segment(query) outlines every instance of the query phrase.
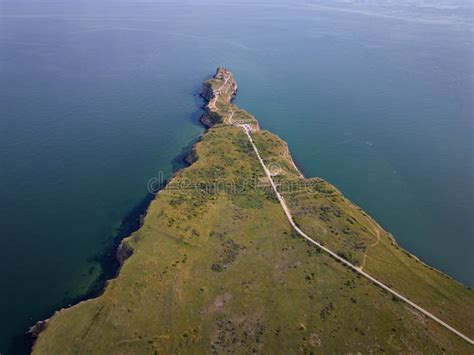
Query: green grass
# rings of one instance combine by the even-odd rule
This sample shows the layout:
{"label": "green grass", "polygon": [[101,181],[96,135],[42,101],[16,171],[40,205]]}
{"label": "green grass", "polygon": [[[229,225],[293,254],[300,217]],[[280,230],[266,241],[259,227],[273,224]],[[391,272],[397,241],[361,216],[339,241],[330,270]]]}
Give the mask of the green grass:
{"label": "green grass", "polygon": [[197,162],[177,175],[167,189],[162,191],[151,205],[143,227],[125,241],[135,252],[125,263],[117,279],[111,281],[102,296],[58,313],[52,318],[46,331],[40,335],[34,350],[38,354],[91,353],[159,353],[182,352],[186,353],[235,351],[239,353],[260,352],[280,353],[315,352],[339,353],[352,352],[416,352],[469,351],[467,344],[402,303],[394,301],[391,296],[305,242],[293,232],[279,205],[265,187],[257,190],[252,186],[236,195],[223,189],[206,193],[192,188],[178,188],[177,185],[188,186],[185,181],[243,181],[254,178],[261,179],[263,174],[243,132],[233,127],[212,128],[196,146]]}
{"label": "green grass", "polygon": [[[176,175],[165,190],[160,192],[150,206],[143,226],[124,242],[134,253],[124,264],[117,278],[110,281],[101,296],[56,313],[35,343],[34,354],[141,354],[251,352],[288,354],[297,353],[471,353],[473,348],[464,341],[306,242],[293,231],[273,193],[243,130],[232,126],[218,125],[207,131],[194,148],[196,162]],[[311,236],[358,264],[362,263],[366,252],[365,270],[391,285],[472,337],[473,296],[470,290],[419,262],[397,246],[391,237],[361,210],[346,199],[330,184],[320,179],[302,180],[292,165],[286,143],[269,132],[256,132],[254,138],[265,161],[280,167],[275,180],[279,183],[299,225]],[[366,250],[376,239],[375,229],[382,233],[380,244]]]}
{"label": "green grass", "polygon": [[[364,270],[437,316],[449,324],[472,338],[474,337],[474,296],[473,291],[442,273],[430,267],[408,252],[398,246],[393,236],[385,231],[359,207],[348,200],[333,186],[320,178],[306,180],[296,177],[292,168],[285,167],[285,163],[276,159],[284,168],[281,175],[274,178],[281,183],[281,190],[291,210],[296,223],[309,235],[357,266],[361,266],[366,255]],[[275,161],[275,151],[280,152],[281,161],[285,159],[286,146],[279,138],[268,139],[269,132],[262,132],[254,139],[263,158],[270,157]]]}

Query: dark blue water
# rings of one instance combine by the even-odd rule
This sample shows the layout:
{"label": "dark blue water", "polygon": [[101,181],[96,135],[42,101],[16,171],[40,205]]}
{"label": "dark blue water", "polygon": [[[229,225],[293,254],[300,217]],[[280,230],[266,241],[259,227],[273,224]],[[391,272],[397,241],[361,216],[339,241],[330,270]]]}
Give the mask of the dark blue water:
{"label": "dark blue water", "polygon": [[169,176],[182,150],[203,131],[197,123],[200,101],[195,96],[203,80],[221,63],[234,71],[240,85],[238,104],[256,114],[262,126],[286,138],[298,164],[307,175],[325,177],[371,214],[405,247],[427,262],[467,284],[474,285],[473,230],[474,172],[473,145],[473,45],[472,7],[468,2],[436,3],[429,6],[397,5],[391,2],[342,4],[331,2],[226,2],[169,2],[0,0],[0,305],[0,354],[21,351],[22,333],[30,325],[87,293],[103,272],[99,257],[109,248],[124,218],[147,195],[146,182],[161,171]]}

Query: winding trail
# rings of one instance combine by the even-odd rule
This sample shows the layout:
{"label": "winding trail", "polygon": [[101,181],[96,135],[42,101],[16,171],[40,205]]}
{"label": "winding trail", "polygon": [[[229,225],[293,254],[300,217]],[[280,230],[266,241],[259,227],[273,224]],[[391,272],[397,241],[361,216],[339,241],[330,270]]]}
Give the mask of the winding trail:
{"label": "winding trail", "polygon": [[210,110],[217,110],[217,108],[216,103],[220,95],[222,95],[222,89],[226,87],[229,79],[230,78],[228,75],[223,77],[224,82],[223,83],[217,90],[214,90],[214,97],[209,101],[208,106]]}
{"label": "winding trail", "polygon": [[377,240],[373,243],[367,246],[366,250],[365,251],[362,263],[360,267],[360,269],[363,269],[365,265],[366,260],[369,248],[374,247],[380,242],[380,230],[374,227],[374,231],[376,235]]}
{"label": "winding trail", "polygon": [[290,211],[284,199],[277,189],[270,172],[264,163],[256,146],[253,141],[251,134],[252,130],[251,126],[247,124],[238,125],[236,126],[243,128],[264,171],[276,195],[279,202],[282,207],[287,218],[294,230],[305,239],[327,253],[335,259],[356,272],[370,280],[375,284],[406,303],[444,327],[472,345],[474,345],[474,340],[465,335],[423,308],[419,306],[372,276],[362,270],[362,267],[357,267],[310,237],[299,228],[294,221]]}
{"label": "winding trail", "polygon": [[[230,80],[230,76],[228,72],[224,72],[221,79],[225,81],[222,84],[218,89],[213,91],[213,95],[212,99],[208,101],[208,107],[210,111],[218,111],[217,104],[217,102],[222,95],[223,95],[223,90],[225,91],[227,88],[228,81]],[[232,124],[232,120],[235,112],[236,111],[231,109],[228,117],[224,118],[224,121],[228,123],[228,124]]]}

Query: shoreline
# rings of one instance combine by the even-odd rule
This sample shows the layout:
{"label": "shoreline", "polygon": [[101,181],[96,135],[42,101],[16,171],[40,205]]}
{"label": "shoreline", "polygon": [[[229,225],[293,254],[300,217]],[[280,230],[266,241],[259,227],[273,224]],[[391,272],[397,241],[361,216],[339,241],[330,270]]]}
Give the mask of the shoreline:
{"label": "shoreline", "polygon": [[[200,96],[207,102],[203,105],[204,113],[200,120],[203,126],[207,129],[220,124],[221,122],[212,124],[208,126],[206,116],[215,112],[220,111],[212,101],[216,101],[224,96],[220,93],[221,87],[217,91],[212,88],[211,81],[216,79],[224,80],[224,85],[230,80],[231,91],[228,95],[227,99],[230,106],[234,106],[233,101],[237,95],[238,87],[232,73],[222,66],[219,66],[214,76],[203,83],[203,89]],[[387,231],[372,217],[361,207],[345,196],[337,187],[333,185],[354,207],[364,212],[371,221],[380,228],[386,231],[390,236],[395,246],[409,257],[414,259],[428,269],[437,272],[446,278],[457,283],[469,290],[473,290],[473,288],[467,285],[448,274],[437,268],[432,266],[405,248],[398,244],[396,237],[391,233]],[[286,144],[286,156],[290,164],[301,178],[306,180],[318,177],[306,177],[298,167],[295,162],[290,150],[287,142],[278,135],[271,133]],[[254,116],[250,114],[245,110],[241,109],[249,115],[256,123],[251,122],[257,130],[262,129]],[[221,114],[223,124],[233,123],[233,119]],[[226,79],[227,74],[229,77]],[[227,117],[230,121],[226,120]],[[271,132],[266,130],[263,131]]]}
{"label": "shoreline", "polygon": [[[135,206],[131,210],[122,220],[119,230],[109,246],[102,252],[98,254],[97,259],[105,272],[102,272],[98,279],[93,282],[91,289],[85,295],[73,298],[67,305],[54,311],[48,318],[39,320],[31,326],[22,334],[18,334],[17,337],[21,337],[24,345],[29,351],[27,353],[32,353],[36,340],[41,333],[46,329],[50,319],[58,313],[75,308],[80,304],[91,301],[101,296],[105,291],[109,282],[118,277],[121,267],[126,260],[133,255],[133,249],[131,249],[125,244],[125,240],[142,227],[144,217],[147,215],[150,204],[155,200],[159,192],[163,190],[177,173],[189,166],[194,162],[192,155],[194,146],[202,136],[202,133],[197,139],[193,140],[188,144],[182,148],[181,152],[172,159],[172,175],[169,179],[164,180],[158,191],[148,192],[140,202]],[[204,128],[204,132],[210,129],[200,120],[205,113],[201,113],[197,122],[200,126]],[[205,109],[206,103],[198,107],[196,113]],[[207,101],[207,100],[201,91],[197,96]]]}
{"label": "shoreline", "polygon": [[[39,322],[29,330],[38,337],[46,328],[49,321],[56,313],[71,309],[81,303],[90,301],[100,296],[106,289],[109,281],[114,279],[119,275],[122,263],[133,254],[133,249],[127,246],[126,241],[133,233],[141,227],[142,223],[142,218],[147,212],[151,203],[155,200],[161,190],[163,190],[178,172],[193,164],[198,159],[194,154],[194,150],[196,143],[200,141],[199,137],[196,142],[184,148],[188,152],[182,151],[179,156],[187,164],[173,172],[173,177],[164,184],[156,194],[152,195],[145,208],[144,213],[139,215],[140,222],[137,228],[121,238],[116,246],[116,250],[115,254],[118,265],[115,276],[106,280],[99,294],[94,297],[84,297],[83,300],[69,307],[58,310],[49,318]],[[221,124],[232,123],[234,112],[217,113],[219,117],[213,117],[219,121],[213,122],[207,119],[212,112],[210,107],[213,99],[221,95],[216,95],[216,90],[211,90],[211,94],[205,89],[207,81],[203,85],[203,91],[200,96],[207,101],[204,106],[204,112],[198,121],[205,127],[205,132],[210,128]],[[430,266],[408,251],[398,245],[395,238],[389,233],[390,238],[392,239],[396,247],[409,256],[415,259],[428,269],[436,271],[451,280],[455,281],[469,290],[472,289],[439,270]],[[296,165],[288,148],[288,155],[285,157],[301,179],[306,179]],[[230,94],[230,103],[233,98],[237,89],[235,84],[235,89]],[[355,208],[362,210],[359,206],[348,200]],[[220,72],[221,68],[220,66],[213,78],[215,79]],[[252,122],[259,131],[258,122]],[[256,120],[253,116],[247,113],[250,119]],[[223,86],[227,84],[227,79],[225,79]],[[205,123],[213,123],[209,125]],[[34,342],[32,348],[34,350]],[[220,94],[220,87],[218,91]]]}
{"label": "shoreline", "polygon": [[[91,291],[82,296],[75,299],[66,306],[54,311],[48,318],[40,320],[30,327],[27,330],[23,335],[25,346],[32,352],[37,338],[46,329],[51,318],[61,312],[72,309],[80,304],[93,300],[101,296],[106,289],[109,282],[117,277],[124,262],[133,255],[133,249],[129,248],[125,243],[126,239],[128,238],[143,225],[143,219],[146,215],[150,204],[154,201],[161,190],[163,190],[176,174],[181,170],[193,164],[197,160],[193,155],[194,146],[200,140],[201,136],[186,146],[182,148],[181,152],[172,160],[173,170],[173,176],[168,180],[166,180],[159,190],[152,194],[148,193],[140,204],[143,208],[138,210],[136,205],[132,210],[124,219],[119,230],[110,247],[105,250],[100,256],[106,256],[109,263],[106,268],[109,271],[99,277],[94,283]],[[215,77],[211,75],[204,83],[201,91],[198,95],[204,102],[199,109],[204,111],[199,117],[198,122],[204,128],[204,132],[208,130],[211,126],[206,125],[204,119],[206,115],[209,102],[212,98],[213,90],[206,90],[206,83]],[[232,101],[235,97],[237,90],[237,85],[232,95]],[[130,228],[130,222],[134,222],[134,228]]]}
{"label": "shoreline", "polygon": [[[99,264],[102,271],[100,275],[92,284],[89,290],[83,295],[78,297],[74,297],[66,301],[66,305],[59,309],[56,309],[48,318],[37,321],[34,325],[30,326],[23,335],[17,334],[23,338],[24,346],[31,352],[37,338],[46,328],[49,321],[56,313],[73,308],[80,304],[97,298],[101,296],[105,290],[109,282],[117,277],[120,272],[121,266],[124,260],[121,260],[121,248],[124,240],[140,228],[143,224],[143,219],[146,215],[150,204],[155,199],[157,194],[148,192],[139,203],[132,208],[123,219],[118,231],[107,247],[94,258]],[[166,187],[167,181],[165,181],[162,188]]]}

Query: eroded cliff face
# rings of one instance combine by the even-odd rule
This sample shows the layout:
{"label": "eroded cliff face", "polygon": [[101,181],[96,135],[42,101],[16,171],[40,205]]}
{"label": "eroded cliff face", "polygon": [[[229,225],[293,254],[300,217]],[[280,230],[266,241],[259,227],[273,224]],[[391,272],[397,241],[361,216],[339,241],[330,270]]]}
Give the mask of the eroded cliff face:
{"label": "eroded cliff face", "polygon": [[203,86],[201,95],[205,100],[209,101],[212,99],[213,95],[212,85],[210,81],[208,80],[203,83]]}
{"label": "eroded cliff face", "polygon": [[28,334],[34,339],[36,339],[39,335],[42,332],[46,329],[49,321],[49,319],[45,319],[47,320],[38,321],[34,326],[30,327],[26,334]]}
{"label": "eroded cliff face", "polygon": [[223,67],[219,67],[212,78],[204,82],[201,95],[207,102],[204,108],[204,113],[201,118],[201,123],[208,128],[218,124],[232,124],[237,107],[231,103],[237,92],[237,83],[230,71]]}
{"label": "eroded cliff face", "polygon": [[122,266],[127,259],[133,254],[133,250],[127,243],[125,238],[124,240],[122,240],[117,249],[116,256],[120,266]]}
{"label": "eroded cliff face", "polygon": [[184,160],[188,165],[192,165],[193,163],[197,161],[198,158],[196,152],[194,148],[185,156]]}

